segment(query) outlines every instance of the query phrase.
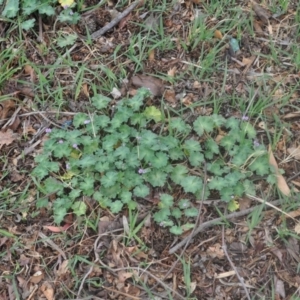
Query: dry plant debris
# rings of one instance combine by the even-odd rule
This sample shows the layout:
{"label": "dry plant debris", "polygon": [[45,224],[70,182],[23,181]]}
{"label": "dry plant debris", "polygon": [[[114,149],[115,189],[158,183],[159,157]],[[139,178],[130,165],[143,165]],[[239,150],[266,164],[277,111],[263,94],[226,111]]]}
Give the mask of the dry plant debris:
{"label": "dry plant debris", "polygon": [[[300,142],[299,138],[300,54],[299,1],[203,1],[195,0],[173,1],[109,1],[97,8],[99,1],[85,0],[79,13],[83,16],[79,24],[71,24],[43,15],[32,30],[26,31],[2,18],[0,22],[1,47],[0,60],[1,93],[0,100],[0,255],[0,299],[209,299],[286,299],[295,300],[300,298],[299,253],[299,236]],[[103,208],[91,197],[80,199],[86,207],[86,214],[79,217],[69,212],[60,225],[54,223],[51,211],[43,207],[37,207],[37,201],[48,201],[50,208],[58,197],[54,189],[44,196],[43,185],[34,181],[30,174],[36,163],[34,159],[43,149],[50,128],[71,129],[74,116],[78,113],[94,114],[90,109],[90,99],[97,93],[112,99],[106,112],[113,117],[115,107],[121,99],[135,95],[140,87],[149,89],[152,95],[143,103],[153,111],[163,110],[165,119],[159,123],[151,122],[153,131],[160,132],[162,122],[179,116],[190,125],[200,116],[211,116],[216,112],[226,118],[233,117],[249,122],[258,132],[257,144],[270,145],[270,163],[276,171],[276,186],[279,191],[272,189],[258,177],[254,182],[260,192],[259,199],[246,195],[233,200],[239,211],[227,213],[227,204],[217,198],[201,199],[202,203],[196,203],[199,220],[194,230],[186,226],[178,238],[152,220],[151,213],[158,206],[160,193],[167,192],[162,188],[140,201],[135,218],[125,209],[116,215]],[[218,144],[227,134],[220,127],[214,141]],[[175,201],[184,197],[182,190],[172,190]],[[194,173],[203,172],[194,167]]]}

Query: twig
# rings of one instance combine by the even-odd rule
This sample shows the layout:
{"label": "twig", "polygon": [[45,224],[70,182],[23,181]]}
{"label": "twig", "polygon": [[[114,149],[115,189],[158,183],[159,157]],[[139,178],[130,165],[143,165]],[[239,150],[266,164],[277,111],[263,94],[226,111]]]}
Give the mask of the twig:
{"label": "twig", "polygon": [[298,177],[299,177],[300,173],[300,172],[298,172],[292,176],[291,177],[287,179],[287,183],[291,182],[292,180]]}
{"label": "twig", "polygon": [[9,126],[10,126],[14,123],[16,118],[18,114],[21,109],[21,106],[18,107],[18,108],[8,120],[3,126],[2,129],[4,129]]}
{"label": "twig", "polygon": [[134,300],[140,300],[140,297],[135,297],[137,296],[130,295],[126,293],[124,293],[120,291],[118,291],[114,289],[107,287],[103,285],[102,288],[106,289],[107,290],[115,293],[121,295],[125,296],[126,299],[130,298]]}
{"label": "twig", "polygon": [[65,260],[67,260],[67,256],[66,255],[62,250],[62,249],[57,246],[50,238],[41,232],[40,231],[38,235],[43,239],[44,243],[45,242],[53,249],[60,253]]}
{"label": "twig", "polygon": [[[95,260],[93,263],[93,264],[87,272],[81,281],[81,283],[78,290],[77,295],[77,297],[79,297],[82,290],[85,282],[88,276],[92,271],[94,266],[99,261],[102,266],[104,263],[102,265],[97,249],[98,249],[98,245],[99,241],[100,240],[102,236],[107,235],[110,233],[112,233],[117,231],[124,230],[121,228],[111,231],[109,231],[105,233],[99,235],[94,243],[94,250]],[[111,270],[111,268],[107,266],[107,269],[110,270]]]}
{"label": "twig", "polygon": [[17,160],[21,159],[24,155],[25,156],[34,151],[34,150],[42,141],[43,140],[39,140],[35,142],[35,143],[28,147],[24,148],[24,151],[15,159]]}
{"label": "twig", "polygon": [[[117,268],[115,269],[110,267],[103,262],[100,257],[98,253],[99,246],[101,242],[100,241],[101,237],[115,231],[124,230],[120,228],[109,232],[104,233],[99,235],[94,243],[94,253],[96,260],[95,258],[94,264],[98,262],[100,263],[100,265],[116,276],[116,272],[126,270],[132,270],[141,271],[145,273],[149,276],[156,280],[165,290],[171,290],[171,288],[160,279],[158,278],[150,272],[139,267],[127,267]],[[91,271],[92,271],[93,267],[92,265],[90,269],[87,273],[82,281],[79,289],[77,295],[77,297],[79,297],[83,287],[83,285],[88,275]],[[185,298],[175,291],[172,291],[178,298],[184,300]]]}
{"label": "twig", "polygon": [[51,111],[34,111],[32,112],[24,113],[19,115],[19,117],[29,116],[39,114],[56,114],[61,115],[72,116],[77,114],[77,112],[67,112]]}
{"label": "twig", "polygon": [[225,241],[224,225],[222,225],[222,246],[224,253],[232,268],[235,272],[235,273],[239,280],[246,294],[248,300],[251,300],[251,298],[247,289],[245,285],[244,280],[240,275],[238,272],[238,271],[232,261],[228,254],[227,249],[227,247]]}
{"label": "twig", "polygon": [[28,143],[28,144],[32,144],[35,143],[35,142],[45,131],[48,125],[47,123],[46,127],[44,124],[42,128],[41,126],[33,137]]}
{"label": "twig", "polygon": [[64,300],[105,300],[107,299],[97,297],[94,295],[89,295],[91,296],[87,296],[83,298],[69,299],[61,299]]}
{"label": "twig", "polygon": [[103,27],[99,30],[90,35],[92,40],[96,39],[100,37],[108,31],[114,27],[125,17],[139,4],[141,3],[141,1],[137,1],[133,3],[126,9],[115,18],[109,23]]}
{"label": "twig", "polygon": [[[231,283],[227,282],[221,278],[218,278],[218,279],[222,284],[226,286],[236,287],[240,287],[243,285],[240,283]],[[253,286],[248,284],[244,283],[245,287],[253,289],[255,289],[257,288]]]}
{"label": "twig", "polygon": [[56,127],[63,129],[65,129],[63,127],[59,125],[52,121],[43,114],[39,112],[37,113],[47,122],[51,124]]}
{"label": "twig", "polygon": [[42,18],[40,14],[39,15],[39,32],[38,41],[41,43],[43,43],[44,39],[43,38],[43,29]]}
{"label": "twig", "polygon": [[284,215],[292,219],[297,223],[299,223],[299,221],[291,215],[288,213],[287,213],[275,206],[271,203],[267,202],[262,199],[259,198],[252,195],[247,194],[247,198],[248,197],[253,200],[255,200],[272,208],[273,208]]}
{"label": "twig", "polygon": [[31,300],[36,292],[38,288],[38,285],[35,285],[32,291],[27,299],[27,300]]}
{"label": "twig", "polygon": [[[81,281],[81,283],[77,293],[77,297],[79,297],[82,290],[85,282],[90,273],[93,271],[93,267],[95,266],[91,266],[89,270],[87,271],[85,275]],[[95,263],[98,261],[93,262]]]}
{"label": "twig", "polygon": [[[118,271],[129,270],[133,270],[140,271],[147,274],[147,275],[151,277],[159,283],[164,289],[168,290],[176,295],[179,299],[186,300],[183,296],[176,291],[171,288],[165,283],[160,279],[154,275],[150,272],[146,270],[139,267],[121,267],[123,268],[112,269],[116,272]],[[103,265],[107,267],[109,266],[105,265]]]}
{"label": "twig", "polygon": [[[243,211],[235,212],[225,216],[220,217],[210,221],[205,222],[199,226],[198,227],[194,232],[192,237],[196,236],[199,233],[205,229],[215,225],[217,223],[223,221],[226,219],[228,220],[244,216],[250,213],[259,207],[259,205],[244,210]],[[173,254],[185,244],[189,238],[189,236],[185,238],[180,242],[169,250],[169,254]],[[276,205],[280,204],[280,200],[275,200],[268,203],[271,203],[269,204]]]}

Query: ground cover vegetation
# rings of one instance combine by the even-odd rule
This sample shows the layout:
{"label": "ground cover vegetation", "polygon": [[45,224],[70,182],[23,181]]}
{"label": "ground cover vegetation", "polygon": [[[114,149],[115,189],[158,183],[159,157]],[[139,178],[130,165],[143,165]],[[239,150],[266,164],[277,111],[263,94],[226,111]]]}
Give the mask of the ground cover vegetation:
{"label": "ground cover vegetation", "polygon": [[299,123],[300,11],[297,1],[203,1],[199,0],[131,2],[127,1],[9,0],[1,2],[0,105],[1,196],[0,247],[1,263],[0,299],[295,299],[299,299],[299,191]]}

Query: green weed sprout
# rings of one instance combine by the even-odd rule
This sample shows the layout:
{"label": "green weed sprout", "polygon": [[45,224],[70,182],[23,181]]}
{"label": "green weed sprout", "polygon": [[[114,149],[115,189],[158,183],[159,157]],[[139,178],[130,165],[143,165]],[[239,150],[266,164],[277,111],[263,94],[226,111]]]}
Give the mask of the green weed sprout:
{"label": "green weed sprout", "polygon": [[[20,23],[22,29],[27,30],[31,29],[35,24],[35,19],[31,17],[33,13],[37,13],[40,15],[52,16],[55,15],[55,9],[58,4],[57,0],[11,0],[6,2],[6,4],[1,14],[4,18],[13,19],[20,15]],[[79,13],[71,11],[75,6],[74,2],[69,5],[63,3],[67,1],[60,1],[63,8],[58,17],[58,20],[62,22],[67,22],[71,24],[74,24],[78,22],[80,18]]]}

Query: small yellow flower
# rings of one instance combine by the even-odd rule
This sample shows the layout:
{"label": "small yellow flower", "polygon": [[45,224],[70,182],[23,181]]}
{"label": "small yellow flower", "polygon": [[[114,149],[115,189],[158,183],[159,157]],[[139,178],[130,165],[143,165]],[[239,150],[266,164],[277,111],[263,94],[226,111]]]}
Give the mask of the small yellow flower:
{"label": "small yellow flower", "polygon": [[74,0],[58,0],[58,1],[62,7],[66,9],[67,8],[71,6],[74,2]]}

